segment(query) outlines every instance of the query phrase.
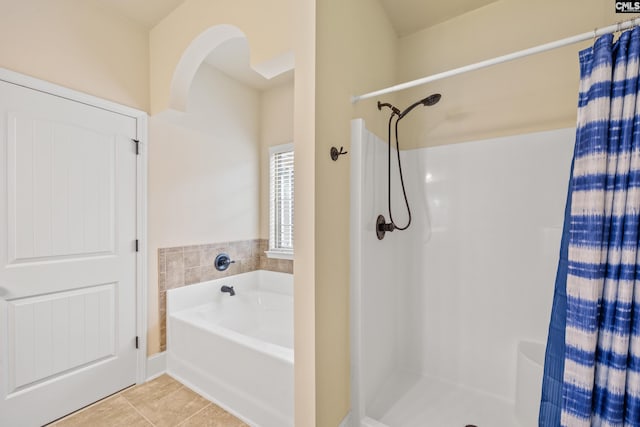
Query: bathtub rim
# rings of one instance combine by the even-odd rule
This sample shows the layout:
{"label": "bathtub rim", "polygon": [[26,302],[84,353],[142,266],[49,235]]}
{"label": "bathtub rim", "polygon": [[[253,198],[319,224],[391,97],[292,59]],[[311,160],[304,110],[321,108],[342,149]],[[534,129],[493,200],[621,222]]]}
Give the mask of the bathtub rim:
{"label": "bathtub rim", "polygon": [[[266,270],[253,270],[253,271],[226,276],[221,278],[204,281],[166,290],[167,295],[166,308],[167,319],[171,313],[194,307],[201,304],[193,304],[187,305],[183,303],[176,303],[173,298],[169,298],[170,295],[179,295],[185,293],[208,294],[207,289],[213,284],[219,283],[221,284],[228,281],[245,281],[254,276],[258,279],[253,283],[249,284],[243,283],[243,286],[248,286],[247,290],[262,290],[280,294],[293,296],[293,274]],[[274,278],[279,277],[285,279],[285,284],[275,285],[268,280],[264,279],[268,277]]]}
{"label": "bathtub rim", "polygon": [[[170,322],[177,321],[187,323],[201,330],[221,336],[235,343],[294,365],[294,349],[282,346],[245,335],[221,326],[205,322],[199,322],[195,319],[185,319],[185,313],[207,304],[186,303],[185,300],[201,301],[219,293],[218,286],[224,284],[239,283],[238,292],[247,291],[268,292],[293,298],[293,274],[260,269],[196,283],[181,287],[167,290],[166,304],[167,352],[169,352],[171,345]],[[274,283],[274,280],[283,279],[284,283]]]}

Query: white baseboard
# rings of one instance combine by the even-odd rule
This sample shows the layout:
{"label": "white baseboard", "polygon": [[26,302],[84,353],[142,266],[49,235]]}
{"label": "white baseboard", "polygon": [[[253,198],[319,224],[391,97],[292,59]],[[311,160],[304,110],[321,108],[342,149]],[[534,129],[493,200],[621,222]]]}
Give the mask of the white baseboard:
{"label": "white baseboard", "polygon": [[339,425],[338,427],[352,427],[351,418],[351,412],[349,412],[342,421]]}
{"label": "white baseboard", "polygon": [[166,372],[167,365],[166,358],[166,352],[161,352],[148,357],[147,361],[146,372],[146,380],[148,381],[158,377]]}

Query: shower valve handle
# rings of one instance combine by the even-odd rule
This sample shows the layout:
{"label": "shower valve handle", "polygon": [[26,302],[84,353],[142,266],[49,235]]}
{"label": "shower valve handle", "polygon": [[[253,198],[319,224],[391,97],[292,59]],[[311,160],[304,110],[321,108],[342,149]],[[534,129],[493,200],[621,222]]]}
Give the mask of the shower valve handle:
{"label": "shower valve handle", "polygon": [[214,262],[214,264],[215,268],[219,271],[223,271],[227,269],[230,265],[230,264],[235,263],[235,260],[231,260],[228,254],[224,253],[220,253],[216,258]]}

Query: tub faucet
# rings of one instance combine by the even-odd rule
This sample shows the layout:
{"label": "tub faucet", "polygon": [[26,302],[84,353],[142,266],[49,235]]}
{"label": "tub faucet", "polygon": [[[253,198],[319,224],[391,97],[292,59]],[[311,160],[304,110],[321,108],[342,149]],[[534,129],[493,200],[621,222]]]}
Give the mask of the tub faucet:
{"label": "tub faucet", "polygon": [[221,288],[221,292],[225,293],[229,293],[230,296],[234,296],[235,295],[235,291],[233,287],[234,286],[229,286],[223,285]]}

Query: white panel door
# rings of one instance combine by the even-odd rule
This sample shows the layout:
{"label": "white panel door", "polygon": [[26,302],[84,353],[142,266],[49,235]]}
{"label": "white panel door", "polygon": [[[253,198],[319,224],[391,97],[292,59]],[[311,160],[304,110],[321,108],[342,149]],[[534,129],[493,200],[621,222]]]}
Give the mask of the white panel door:
{"label": "white panel door", "polygon": [[0,426],[37,426],[49,422],[135,383],[136,379],[136,153],[132,139],[136,137],[136,118],[0,81]]}

